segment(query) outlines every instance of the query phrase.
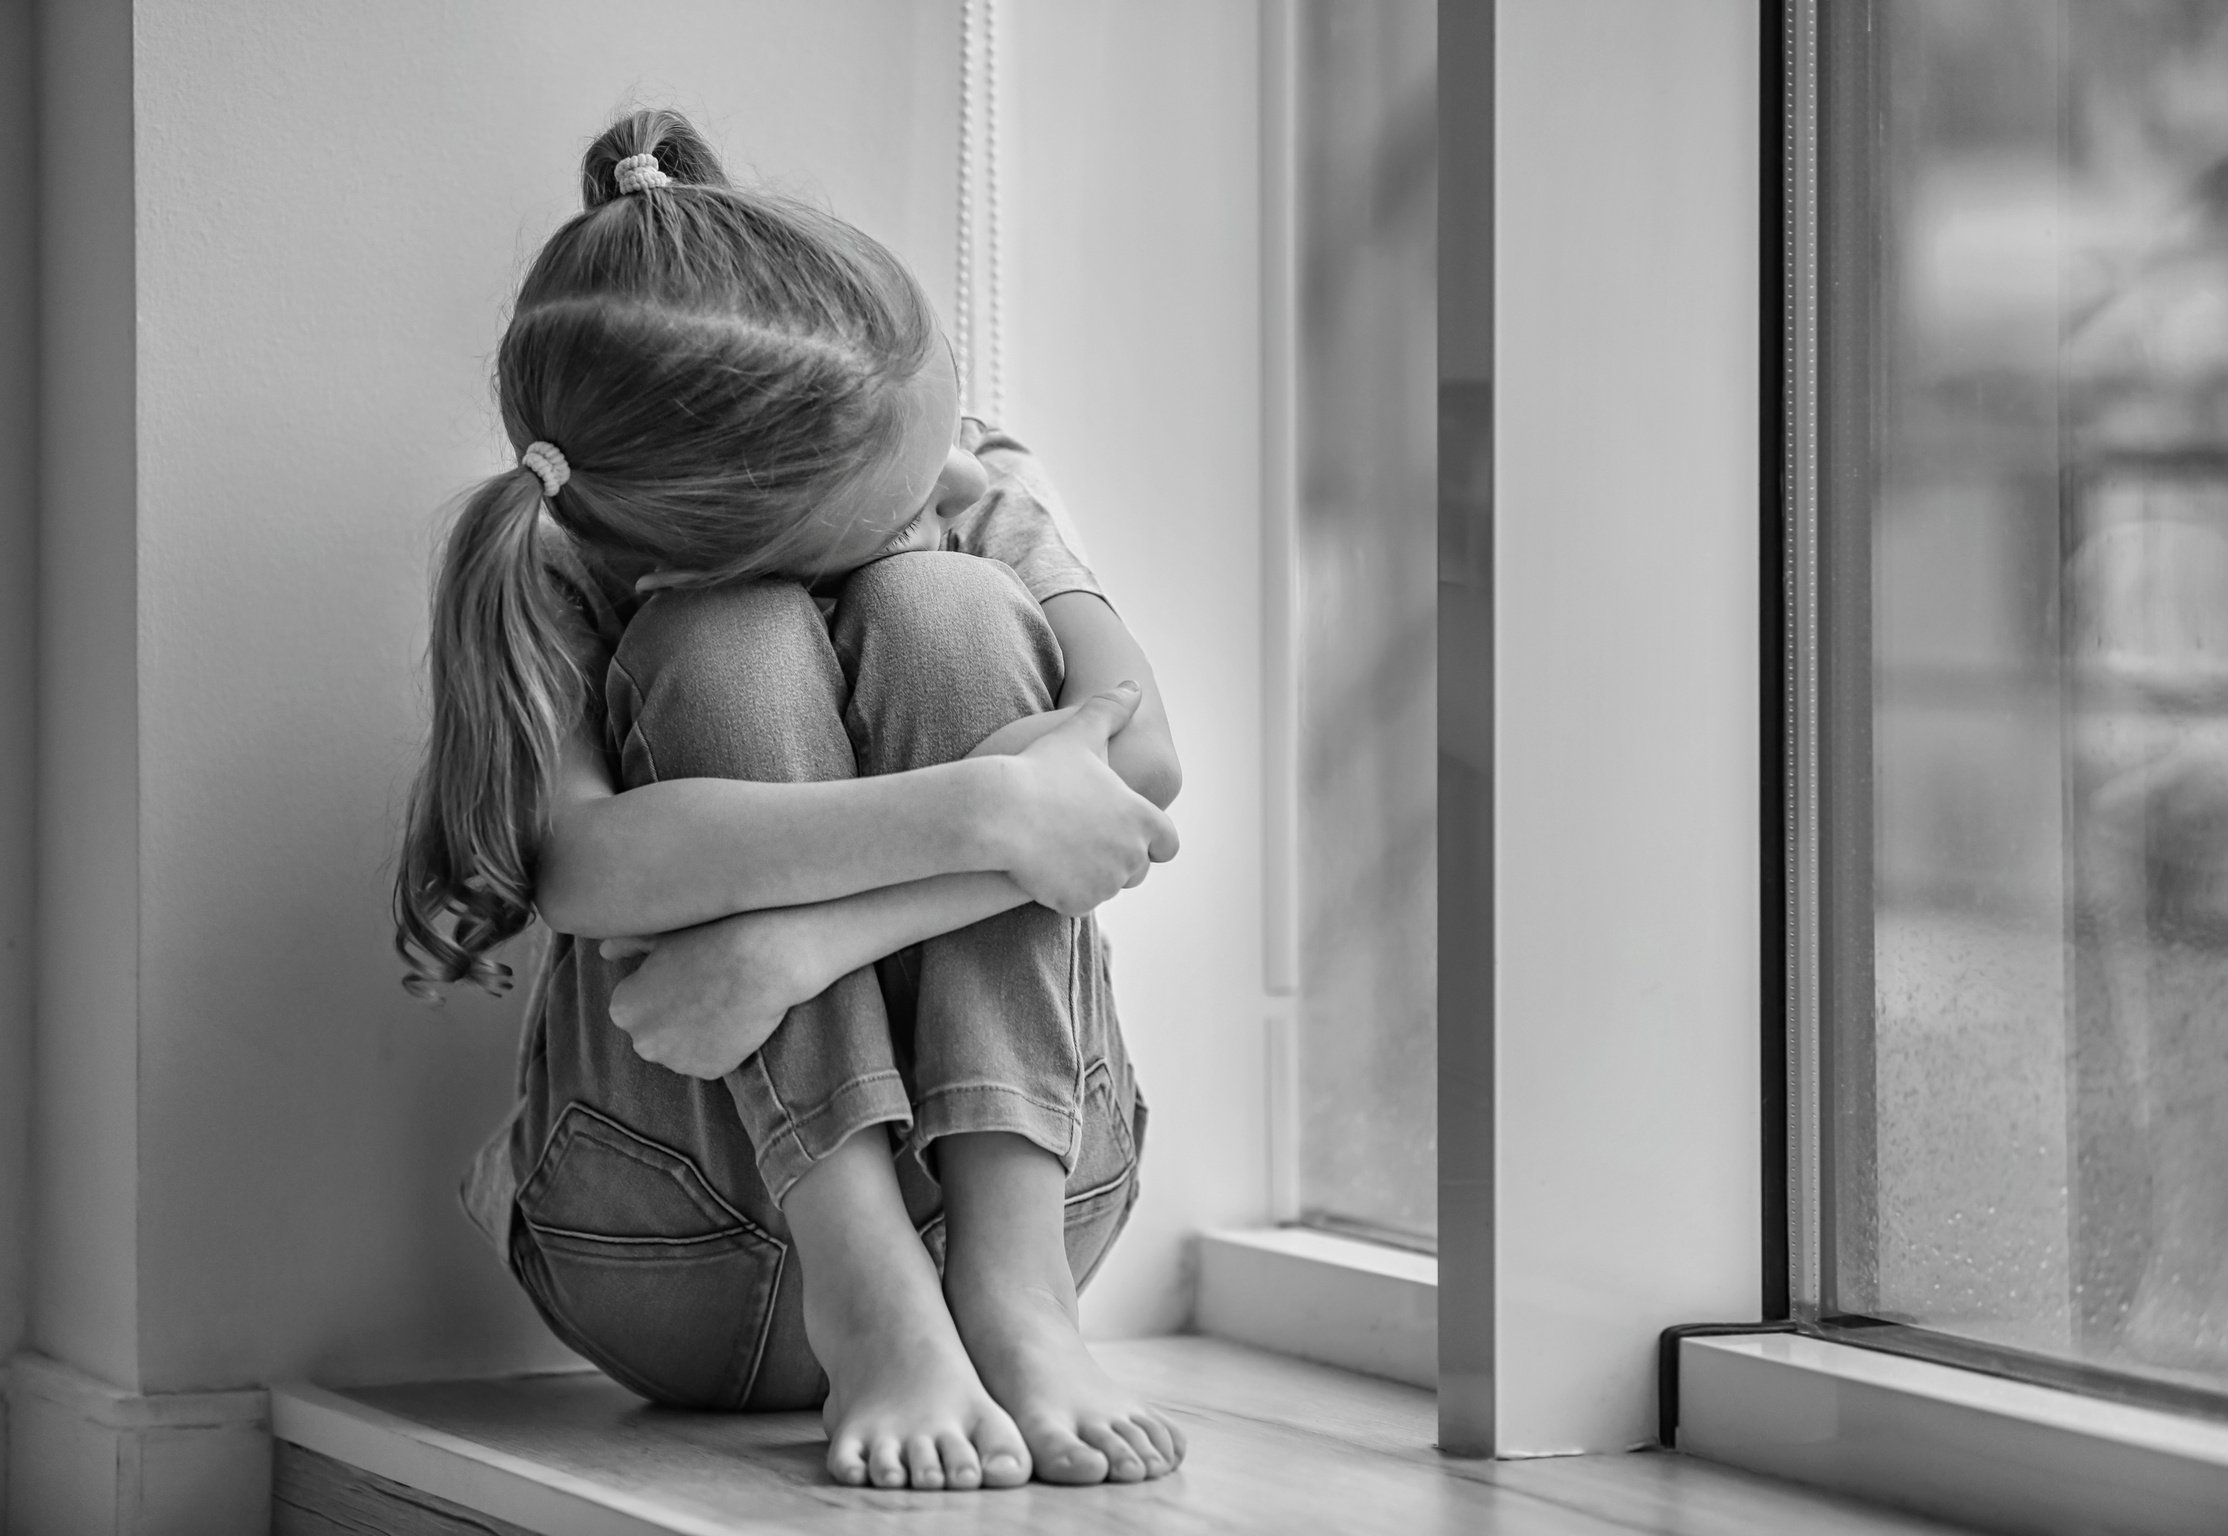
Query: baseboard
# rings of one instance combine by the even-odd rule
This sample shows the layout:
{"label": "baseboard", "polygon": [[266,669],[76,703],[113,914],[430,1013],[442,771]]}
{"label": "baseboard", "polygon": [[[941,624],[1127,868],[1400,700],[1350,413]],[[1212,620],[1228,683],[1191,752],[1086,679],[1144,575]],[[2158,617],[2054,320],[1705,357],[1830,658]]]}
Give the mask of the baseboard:
{"label": "baseboard", "polygon": [[126,1391],[47,1357],[26,1353],[15,1356],[6,1370],[6,1536],[72,1536],[81,1532],[118,1536],[266,1536],[270,1525],[271,1456],[268,1393],[256,1390],[139,1395]]}
{"label": "baseboard", "polygon": [[1429,1388],[1437,1388],[1437,1260],[1429,1256],[1305,1228],[1212,1232],[1201,1236],[1196,1326],[1199,1332],[1347,1369]]}

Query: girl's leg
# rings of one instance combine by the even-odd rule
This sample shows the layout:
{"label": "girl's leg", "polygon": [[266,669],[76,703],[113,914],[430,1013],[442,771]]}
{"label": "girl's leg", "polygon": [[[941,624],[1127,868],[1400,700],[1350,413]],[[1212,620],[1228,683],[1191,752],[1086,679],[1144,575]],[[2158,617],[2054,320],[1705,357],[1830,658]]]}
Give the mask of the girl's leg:
{"label": "girl's leg", "polygon": [[804,1269],[803,1307],[806,1330],[831,1379],[823,1416],[829,1439],[828,1468],[838,1482],[891,1488],[1008,1487],[1029,1479],[1029,1449],[1014,1423],[984,1387],[955,1331],[933,1263],[916,1235],[898,1188],[886,1130],[879,1124],[853,1135],[798,1180],[784,1208]]}
{"label": "girl's leg", "polygon": [[1079,1333],[1077,1285],[1056,1213],[1065,1201],[1067,1179],[1058,1160],[1025,1138],[1008,1133],[953,1134],[938,1143],[949,1237],[944,1279],[953,1318],[987,1387],[1014,1415],[1035,1456],[1036,1476],[1055,1482],[1135,1481],[1173,1471],[1184,1454],[1184,1437],[1173,1422],[1110,1380],[1090,1356]]}
{"label": "girl's leg", "polygon": [[[660,594],[647,601],[625,630],[605,687],[611,737],[619,744],[622,788],[693,776],[796,783],[853,778],[859,771],[843,720],[847,687],[817,608],[801,586],[766,581]],[[809,1168],[866,1125],[911,1122],[910,1098],[892,1053],[889,1024],[876,976],[866,968],[845,976],[817,998],[794,1009],[763,1047],[725,1079],[766,1187],[778,1203]]]}
{"label": "girl's leg", "polygon": [[[1066,1482],[1133,1480],[1173,1469],[1182,1440],[1159,1413],[1111,1382],[1086,1352],[1076,1328],[1075,1291],[1101,1259],[1134,1202],[1136,1146],[1142,1114],[1112,1008],[1098,926],[1031,904],[892,956],[880,966],[895,1036],[915,1089],[910,1176],[939,1173],[946,1216],[927,1235],[945,1249],[946,1297],[985,1383],[1022,1425],[1040,1477]],[[1062,676],[1058,647],[1040,609],[1007,567],[957,554],[906,554],[865,567],[848,582],[833,625],[836,648],[852,687],[846,719],[863,772],[888,772],[953,760],[1011,719],[1052,708]]]}
{"label": "girl's leg", "polygon": [[[584,1039],[568,1055],[601,1054],[575,1090],[602,1094],[623,1083],[619,1119],[653,1119],[687,1164],[729,1169],[710,1201],[780,1211],[756,1223],[796,1261],[772,1265],[772,1317],[755,1376],[789,1383],[789,1396],[744,1388],[739,1401],[702,1401],[703,1406],[803,1407],[794,1383],[826,1369],[830,1472],[842,1482],[929,1488],[1013,1484],[1029,1476],[1028,1447],[972,1369],[900,1194],[887,1131],[911,1118],[876,977],[861,970],[792,1012],[762,1050],[721,1085],[704,1085],[638,1062],[594,1006],[581,1007]],[[775,582],[657,596],[627,628],[606,691],[627,787],[661,778],[709,776],[785,781],[847,777],[857,771],[842,719],[845,686],[816,607],[802,588]],[[710,1338],[724,1326],[721,1297],[676,1292],[671,1239],[698,1234],[638,1229],[653,1202],[671,1203],[662,1181],[634,1179],[632,1209],[599,1215],[603,1227],[633,1239],[632,1251],[609,1242],[559,1305],[577,1345],[632,1385],[646,1380],[618,1346],[686,1360],[690,1334]],[[568,1211],[521,1265],[522,1276],[575,1235]],[[589,1285],[601,1286],[593,1318],[567,1305]],[[608,969],[582,989],[606,999],[620,972]],[[755,1191],[733,1192],[739,1162],[754,1172]],[[559,1288],[528,1282],[539,1301]],[[737,1293],[725,1307],[763,1304]]]}

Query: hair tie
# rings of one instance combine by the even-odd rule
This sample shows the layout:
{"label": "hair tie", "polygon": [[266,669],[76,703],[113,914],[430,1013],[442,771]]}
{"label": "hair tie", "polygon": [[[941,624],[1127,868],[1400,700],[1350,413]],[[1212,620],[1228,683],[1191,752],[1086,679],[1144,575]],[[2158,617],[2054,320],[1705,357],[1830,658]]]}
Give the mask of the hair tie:
{"label": "hair tie", "polygon": [[568,480],[570,473],[569,464],[560,450],[548,441],[536,440],[528,445],[520,454],[519,465],[530,470],[541,480],[545,498],[553,498]]}
{"label": "hair tie", "polygon": [[616,186],[620,194],[625,195],[645,190],[663,188],[671,184],[671,179],[658,165],[656,156],[650,152],[629,156],[619,161],[615,169]]}

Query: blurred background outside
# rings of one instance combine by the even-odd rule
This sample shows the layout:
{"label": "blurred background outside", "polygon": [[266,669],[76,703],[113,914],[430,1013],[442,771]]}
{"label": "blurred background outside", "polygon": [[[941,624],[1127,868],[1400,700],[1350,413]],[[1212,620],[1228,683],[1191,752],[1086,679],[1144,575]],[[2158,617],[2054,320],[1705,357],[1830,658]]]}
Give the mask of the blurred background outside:
{"label": "blurred background outside", "polygon": [[1989,1341],[2199,1385],[2228,1383],[2228,0],[1881,0],[1873,37],[1873,227],[1829,234],[1824,261],[1871,285],[1869,357],[1871,566],[1867,639],[1847,625],[1827,642],[1869,648],[1872,894],[1870,922],[1832,939],[1870,954],[1874,1003],[1868,1068],[1836,1083],[1837,1136],[1870,1148],[1869,1186],[1838,1209],[1839,1306]]}
{"label": "blurred background outside", "polygon": [[1296,481],[1291,632],[1297,681],[1298,1193],[1303,1221],[1428,1248],[1436,1238],[1436,326],[1436,16],[1428,4],[1307,0],[1294,9]]}

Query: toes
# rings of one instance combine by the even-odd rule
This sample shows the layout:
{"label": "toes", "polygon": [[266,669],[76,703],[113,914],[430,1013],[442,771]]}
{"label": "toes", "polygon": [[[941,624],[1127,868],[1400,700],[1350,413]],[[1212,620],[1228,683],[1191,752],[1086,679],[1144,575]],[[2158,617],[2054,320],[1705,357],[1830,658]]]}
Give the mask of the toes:
{"label": "toes", "polygon": [[831,1442],[827,1463],[830,1475],[837,1483],[846,1486],[861,1486],[867,1481],[867,1470],[863,1444],[856,1435],[844,1435],[834,1438]]}
{"label": "toes", "polygon": [[1032,1474],[1032,1461],[1011,1452],[1002,1451],[986,1455],[983,1460],[983,1485],[990,1488],[1007,1488],[1019,1486],[1027,1482]]}
{"label": "toes", "polygon": [[1154,1449],[1169,1470],[1173,1470],[1181,1463],[1184,1445],[1180,1431],[1157,1415],[1146,1413],[1137,1416],[1137,1420]]}
{"label": "toes", "polygon": [[882,1488],[900,1488],[907,1485],[908,1475],[903,1459],[901,1444],[895,1437],[883,1436],[875,1438],[867,1458],[868,1477],[875,1486]]}
{"label": "toes", "polygon": [[946,1486],[958,1490],[972,1490],[980,1487],[983,1479],[981,1460],[973,1444],[963,1435],[955,1431],[949,1431],[938,1436],[935,1443]]}
{"label": "toes", "polygon": [[1114,1421],[1111,1426],[1135,1455],[1144,1476],[1150,1478],[1162,1476],[1172,1469],[1172,1464],[1153,1442],[1142,1425],[1134,1419],[1125,1418]]}
{"label": "toes", "polygon": [[1039,1434],[1032,1448],[1036,1475],[1039,1479],[1059,1484],[1093,1484],[1107,1481],[1111,1461],[1106,1453],[1065,1430],[1054,1430]]}
{"label": "toes", "polygon": [[1037,1464],[1033,1448],[1010,1418],[1001,1411],[976,1422],[970,1438],[981,1463],[982,1486],[993,1488],[1008,1488],[1020,1486],[1028,1481]]}
{"label": "toes", "polygon": [[1146,1471],[1144,1462],[1121,1435],[1109,1423],[1091,1422],[1080,1425],[1079,1432],[1084,1442],[1102,1454],[1106,1462],[1108,1480],[1116,1482],[1135,1482],[1143,1479]]}
{"label": "toes", "polygon": [[945,1474],[935,1439],[926,1434],[916,1434],[905,1442],[904,1460],[911,1486],[916,1489],[937,1490],[945,1486]]}

